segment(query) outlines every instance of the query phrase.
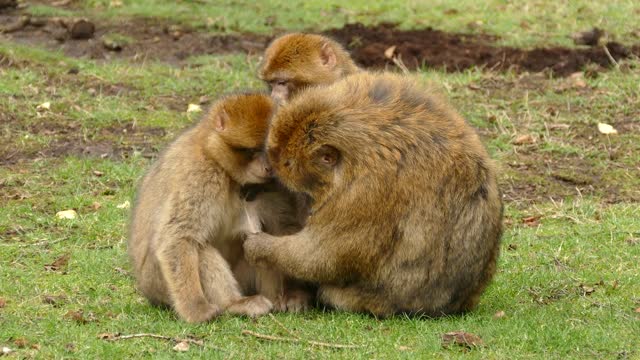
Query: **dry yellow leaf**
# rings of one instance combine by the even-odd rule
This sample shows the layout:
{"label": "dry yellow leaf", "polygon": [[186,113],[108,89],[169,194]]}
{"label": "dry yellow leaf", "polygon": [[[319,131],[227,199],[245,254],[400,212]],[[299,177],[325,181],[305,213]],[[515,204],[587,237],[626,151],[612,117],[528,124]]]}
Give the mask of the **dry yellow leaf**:
{"label": "dry yellow leaf", "polygon": [[187,113],[196,112],[201,112],[202,110],[201,106],[197,104],[189,104],[188,106]]}
{"label": "dry yellow leaf", "polygon": [[389,59],[393,58],[396,48],[396,46],[394,45],[385,50],[384,53],[385,57]]}
{"label": "dry yellow leaf", "polygon": [[56,217],[59,219],[64,219],[71,220],[76,218],[77,217],[77,213],[75,210],[71,209],[69,210],[60,211],[56,213]]}
{"label": "dry yellow leaf", "polygon": [[128,200],[124,202],[118,205],[117,204],[117,208],[122,209],[126,209],[130,208],[130,203]]}
{"label": "dry yellow leaf", "polygon": [[189,350],[189,343],[185,341],[181,341],[183,342],[180,342],[176,345],[173,348],[174,351],[183,352],[185,352]]}
{"label": "dry yellow leaf", "polygon": [[598,123],[597,128],[598,126],[598,131],[603,134],[608,135],[613,134],[617,134],[617,130],[610,125],[605,123]]}

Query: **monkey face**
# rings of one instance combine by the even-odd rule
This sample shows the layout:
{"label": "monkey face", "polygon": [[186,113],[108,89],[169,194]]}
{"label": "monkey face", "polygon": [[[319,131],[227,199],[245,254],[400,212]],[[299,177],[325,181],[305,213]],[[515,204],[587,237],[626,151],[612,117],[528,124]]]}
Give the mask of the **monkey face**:
{"label": "monkey face", "polygon": [[286,103],[289,97],[290,92],[288,82],[285,80],[275,80],[269,84],[271,88],[271,96],[277,103],[282,104]]}
{"label": "monkey face", "polygon": [[265,51],[265,55],[259,69],[258,77],[268,84],[271,90],[272,98],[280,104],[290,100],[298,92],[303,88],[310,86],[329,84],[334,82],[344,75],[338,67],[338,59],[335,48],[340,46],[329,39],[319,35],[298,33],[285,35],[273,41]]}
{"label": "monkey face", "polygon": [[250,183],[257,184],[266,182],[272,178],[272,173],[271,166],[267,160],[266,154],[262,151],[257,151],[251,154],[251,159],[247,165],[245,173],[245,183]]}
{"label": "monkey face", "polygon": [[295,145],[283,148],[277,147],[269,147],[267,150],[270,162],[273,163],[274,171],[282,182],[291,189],[297,192],[303,192],[308,194],[315,199],[321,198],[323,194],[330,190],[335,178],[335,171],[341,159],[341,155],[338,149],[330,145],[325,144],[307,148],[294,149]]}
{"label": "monkey face", "polygon": [[267,159],[265,152],[258,148],[259,149],[233,149],[239,159],[237,161],[245,164],[244,171],[239,180],[244,184],[254,184],[266,182],[272,178],[272,168]]}

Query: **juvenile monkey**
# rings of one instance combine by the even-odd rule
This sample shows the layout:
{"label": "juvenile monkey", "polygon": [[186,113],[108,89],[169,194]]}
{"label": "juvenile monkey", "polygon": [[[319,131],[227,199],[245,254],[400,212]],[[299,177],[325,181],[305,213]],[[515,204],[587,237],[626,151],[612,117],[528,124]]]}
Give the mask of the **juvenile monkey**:
{"label": "juvenile monkey", "polygon": [[320,284],[319,297],[322,302],[343,310],[369,313],[383,317],[398,313],[421,314],[432,316],[464,312],[474,308],[495,271],[502,228],[502,206],[493,164],[474,130],[450,107],[427,89],[408,78],[387,73],[373,74],[361,72],[327,86],[306,89],[279,110],[272,121],[267,141],[267,155],[278,177],[291,191],[307,193],[313,200],[311,214],[303,230],[293,235],[278,237],[262,233],[249,235],[244,244],[245,255],[252,263],[274,267],[293,277]]}
{"label": "juvenile monkey", "polygon": [[269,85],[273,98],[280,103],[284,102],[294,95],[301,89],[310,86],[330,84],[348,75],[356,73],[360,70],[355,64],[346,50],[339,44],[333,40],[321,35],[301,33],[293,33],[284,35],[274,40],[265,51],[264,58],[260,66],[258,76]]}
{"label": "juvenile monkey", "polygon": [[[171,306],[184,321],[191,322],[204,322],[223,312],[256,316],[269,312],[273,306],[272,302],[261,295],[242,297],[241,285],[255,288],[256,275],[248,265],[243,264],[242,238],[246,232],[259,230],[261,219],[254,215],[258,212],[278,218],[289,211],[287,202],[277,198],[264,202],[259,199],[246,203],[240,196],[241,185],[261,183],[273,178],[263,150],[269,119],[273,110],[272,100],[266,94],[242,94],[228,96],[217,102],[198,124],[178,137],[152,166],[141,182],[131,224],[128,248],[139,290],[154,304]],[[272,291],[277,291],[268,270],[263,270]],[[242,278],[242,285],[237,282],[234,272]],[[283,234],[294,232],[281,229]]]}

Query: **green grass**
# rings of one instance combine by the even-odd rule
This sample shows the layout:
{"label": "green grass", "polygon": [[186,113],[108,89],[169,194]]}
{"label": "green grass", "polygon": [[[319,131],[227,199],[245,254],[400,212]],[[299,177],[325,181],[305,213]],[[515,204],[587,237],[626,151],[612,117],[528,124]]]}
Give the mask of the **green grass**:
{"label": "green grass", "polygon": [[[321,30],[341,26],[345,23],[360,22],[367,24],[375,24],[381,22],[394,22],[405,28],[429,26],[452,32],[486,33],[500,36],[505,45],[528,46],[544,43],[568,45],[572,43],[570,35],[575,32],[588,30],[594,27],[603,28],[615,35],[618,40],[637,41],[637,36],[633,33],[636,20],[640,13],[640,4],[633,0],[606,2],[570,1],[504,1],[500,0],[480,1],[466,0],[454,2],[447,0],[425,1],[409,1],[397,0],[376,2],[360,0],[353,0],[346,4],[342,1],[307,0],[303,1],[275,0],[267,2],[257,2],[244,0],[196,1],[127,0],[118,2],[107,0],[84,0],[75,5],[80,13],[113,19],[125,17],[143,17],[164,19],[210,30],[216,32],[247,32],[270,33],[283,30]],[[68,16],[72,14],[67,10],[45,5],[37,5],[30,8],[31,13],[39,15]]]}
{"label": "green grass", "polygon": [[[187,106],[205,96],[214,99],[222,92],[263,86],[254,78],[257,58],[239,54],[199,56],[178,67],[159,62],[98,61],[70,58],[40,48],[1,42],[0,58],[11,59],[0,64],[0,219],[0,300],[0,347],[13,348],[15,358],[202,358],[468,358],[640,358],[640,267],[640,111],[640,64],[631,60],[622,67],[586,79],[587,87],[566,88],[566,80],[540,75],[484,72],[476,69],[453,74],[424,70],[414,75],[440,89],[479,132],[499,166],[501,186],[505,196],[507,230],[504,237],[498,273],[477,310],[464,316],[435,319],[398,318],[379,320],[365,315],[316,311],[300,314],[277,314],[275,318],[302,339],[361,345],[356,349],[327,349],[302,343],[266,342],[240,334],[244,330],[289,337],[270,316],[252,320],[225,316],[208,324],[190,325],[177,320],[170,311],[151,307],[134,289],[126,254],[126,228],[130,210],[118,206],[132,199],[137,181],[152,161],[146,155],[154,154],[199,116],[186,113]],[[110,1],[87,1],[67,10],[43,5],[29,7],[32,13],[62,16],[88,15],[107,18],[130,16],[162,17],[196,26],[205,26],[207,18],[224,15],[229,31],[273,32],[276,26],[293,29],[333,27],[348,21],[398,20],[404,27],[430,25],[444,30],[467,31],[469,21],[483,20],[480,30],[500,35],[505,42],[519,45],[567,43],[566,34],[597,24],[623,37],[637,29],[632,16],[639,8],[633,1],[602,5],[585,2],[451,2],[447,1],[374,4],[370,2],[332,3],[306,2],[304,6],[284,2],[256,5],[243,2],[164,2],[147,0],[109,8]],[[146,338],[110,342],[97,337],[104,333],[150,333],[179,338],[193,336],[204,340],[204,347],[193,345],[187,353],[176,353],[170,341]],[[441,334],[461,330],[481,336],[486,345],[471,350],[441,347]],[[597,132],[597,122],[613,124],[620,134],[608,137]],[[44,267],[64,255],[69,255],[68,265],[54,272]],[[56,219],[56,212],[74,208],[79,216],[73,220]],[[536,142],[514,146],[514,139],[530,133]],[[277,14],[276,25],[264,26],[264,17]],[[51,101],[50,111],[36,111],[37,105]],[[259,7],[259,18],[249,17],[251,5]],[[457,8],[461,12],[443,17],[444,10]],[[82,156],[82,150],[94,146],[98,151]],[[84,323],[71,315],[82,310]],[[317,16],[321,9],[337,16]],[[519,25],[523,19],[531,23],[527,30]],[[505,317],[493,317],[502,310]]]}

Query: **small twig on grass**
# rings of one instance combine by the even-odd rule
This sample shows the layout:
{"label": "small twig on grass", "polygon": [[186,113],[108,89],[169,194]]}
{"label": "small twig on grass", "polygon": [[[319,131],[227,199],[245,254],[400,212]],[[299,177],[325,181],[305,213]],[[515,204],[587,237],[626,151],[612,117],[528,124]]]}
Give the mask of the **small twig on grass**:
{"label": "small twig on grass", "polygon": [[204,346],[204,342],[201,340],[192,339],[188,338],[175,338],[168,336],[161,335],[148,333],[142,333],[136,334],[124,335],[117,333],[113,334],[109,333],[99,334],[98,338],[109,341],[114,341],[130,339],[147,337],[165,340],[170,341],[177,343],[185,342],[201,346]]}
{"label": "small twig on grass", "polygon": [[242,330],[242,334],[252,336],[260,339],[272,341],[288,342],[299,343],[305,343],[309,345],[316,346],[334,348],[357,348],[362,347],[359,345],[341,344],[322,342],[310,340],[305,340],[297,338],[292,338],[276,336],[262,334],[258,333],[248,330]]}
{"label": "small twig on grass", "polygon": [[618,70],[620,66],[619,64],[611,54],[608,49],[606,45],[603,45],[603,49],[608,58],[614,66],[615,66]]}
{"label": "small twig on grass", "polygon": [[400,68],[402,72],[406,75],[410,74],[410,72],[409,70],[403,62],[399,55],[397,56],[395,56],[391,57],[392,62],[399,68]]}
{"label": "small twig on grass", "polygon": [[282,324],[281,322],[277,320],[273,314],[269,313],[270,318],[282,329],[287,333],[296,339],[300,340],[299,336],[296,335]]}

